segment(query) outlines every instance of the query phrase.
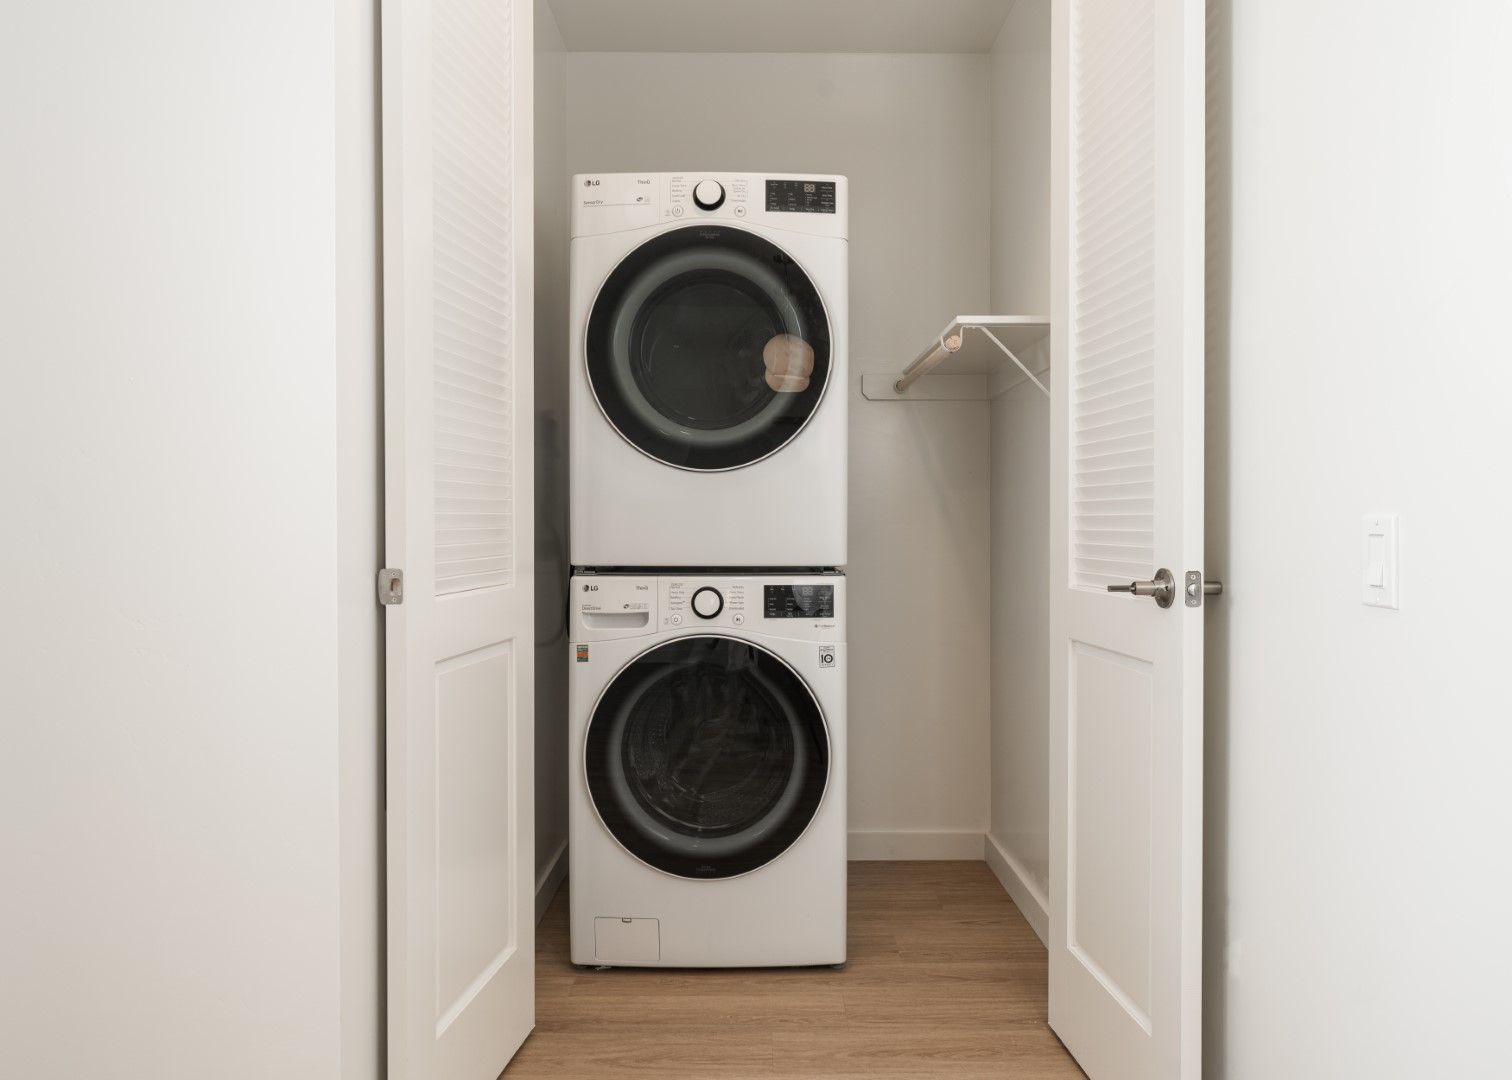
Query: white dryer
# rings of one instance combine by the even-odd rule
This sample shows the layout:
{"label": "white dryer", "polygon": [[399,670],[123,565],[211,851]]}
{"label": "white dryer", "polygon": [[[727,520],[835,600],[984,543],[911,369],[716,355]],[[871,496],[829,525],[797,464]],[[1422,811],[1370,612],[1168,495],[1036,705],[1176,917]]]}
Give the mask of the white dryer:
{"label": "white dryer", "polygon": [[599,567],[839,567],[846,563],[848,245],[845,177],[711,173],[584,174],[573,178],[570,309],[572,565]]}
{"label": "white dryer", "polygon": [[838,965],[846,959],[845,578],[837,574],[798,576],[635,575],[591,574],[574,577],[569,701],[571,957],[581,965],[695,967]]}

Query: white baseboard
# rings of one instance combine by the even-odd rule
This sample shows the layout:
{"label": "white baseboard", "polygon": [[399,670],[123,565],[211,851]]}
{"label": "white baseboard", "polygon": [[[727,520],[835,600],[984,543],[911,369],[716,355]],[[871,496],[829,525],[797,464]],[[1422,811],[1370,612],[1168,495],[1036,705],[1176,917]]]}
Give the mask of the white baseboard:
{"label": "white baseboard", "polygon": [[567,842],[565,838],[558,846],[545,867],[537,877],[535,900],[535,916],[537,925],[541,922],[551,902],[566,876],[568,867],[567,852]]}
{"label": "white baseboard", "polygon": [[984,858],[983,833],[967,831],[869,831],[850,831],[848,838],[848,859],[854,861],[943,860],[980,860]]}
{"label": "white baseboard", "polygon": [[989,833],[985,836],[985,859],[1042,943],[1048,944],[1048,899],[1031,880],[1020,862],[1012,856],[998,840]]}

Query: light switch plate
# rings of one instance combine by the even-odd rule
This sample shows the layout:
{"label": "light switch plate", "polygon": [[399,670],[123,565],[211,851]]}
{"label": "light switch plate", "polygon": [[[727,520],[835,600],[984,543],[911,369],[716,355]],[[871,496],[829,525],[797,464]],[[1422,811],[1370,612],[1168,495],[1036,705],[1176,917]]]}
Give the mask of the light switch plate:
{"label": "light switch plate", "polygon": [[1363,518],[1362,569],[1362,600],[1364,605],[1399,610],[1399,523],[1397,514],[1383,515],[1368,515]]}

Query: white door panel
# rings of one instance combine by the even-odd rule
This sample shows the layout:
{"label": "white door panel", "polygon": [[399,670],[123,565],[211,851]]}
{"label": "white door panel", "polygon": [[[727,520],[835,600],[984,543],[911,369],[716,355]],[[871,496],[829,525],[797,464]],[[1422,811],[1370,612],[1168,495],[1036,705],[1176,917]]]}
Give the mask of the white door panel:
{"label": "white door panel", "polygon": [[532,373],[531,4],[520,0],[383,0],[383,51],[386,565],[404,570],[404,603],[387,608],[388,740],[389,1076],[395,1080],[494,1080],[534,1024]]}
{"label": "white door panel", "polygon": [[[1056,0],[1053,31],[1053,279],[1050,1019],[1053,1027],[1093,1080],[1176,1080],[1200,1075],[1202,607],[1187,607],[1181,592],[1183,573],[1203,568],[1202,253],[1203,227],[1203,6],[1200,0]],[[1177,581],[1174,604],[1161,609],[1152,598],[1107,593],[1107,586],[1151,579],[1163,566]]]}

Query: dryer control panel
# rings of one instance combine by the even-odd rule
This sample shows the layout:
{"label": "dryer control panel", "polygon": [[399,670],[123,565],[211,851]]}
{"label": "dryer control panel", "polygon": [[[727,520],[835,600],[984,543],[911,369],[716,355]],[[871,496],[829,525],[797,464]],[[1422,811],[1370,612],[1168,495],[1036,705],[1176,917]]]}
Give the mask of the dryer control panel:
{"label": "dryer control panel", "polygon": [[579,174],[572,179],[572,233],[573,237],[634,230],[661,225],[690,225],[709,220],[739,224],[756,224],[791,231],[843,238],[847,237],[847,186],[845,177],[780,174],[740,174],[708,172]]}

